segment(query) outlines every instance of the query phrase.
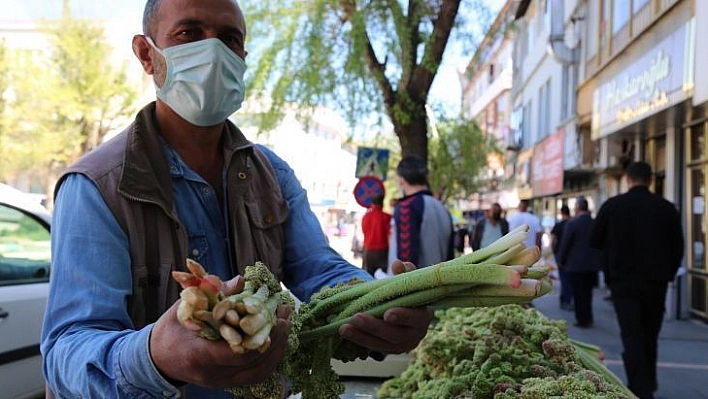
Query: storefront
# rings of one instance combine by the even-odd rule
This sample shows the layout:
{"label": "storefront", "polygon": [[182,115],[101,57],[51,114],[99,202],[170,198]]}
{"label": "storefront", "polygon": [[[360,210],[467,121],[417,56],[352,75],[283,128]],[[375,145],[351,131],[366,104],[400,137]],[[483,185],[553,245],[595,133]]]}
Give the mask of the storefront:
{"label": "storefront", "polygon": [[[701,301],[692,299],[688,309],[695,313],[706,316],[706,301],[705,290],[708,279],[703,266],[694,266],[696,254],[699,264],[704,265],[705,236],[693,237],[696,232],[706,232],[702,206],[704,202],[703,178],[708,170],[703,125],[695,122],[692,98],[694,85],[695,21],[688,9],[674,12],[673,18],[665,18],[652,28],[651,32],[632,43],[623,56],[616,59],[597,75],[593,99],[591,130],[592,138],[605,149],[608,167],[600,182],[601,202],[612,196],[627,191],[626,182],[623,178],[623,172],[632,161],[641,160],[648,162],[654,171],[653,191],[676,205],[686,222],[688,242],[698,242],[694,245],[689,245],[688,270],[701,270],[704,274],[688,280],[691,297],[702,296],[702,311],[693,310]],[[674,294],[669,296],[668,312],[672,317],[681,316],[682,301],[681,283],[684,279],[679,279]],[[696,214],[702,222],[696,228]],[[686,198],[701,197],[687,202]]]}
{"label": "storefront", "polygon": [[[708,74],[703,73],[695,75],[695,86],[691,111],[685,129],[687,166],[686,171],[687,203],[687,255],[688,307],[690,314],[708,320],[708,267],[706,263],[706,249],[708,244],[706,230],[708,214],[705,210],[708,193],[705,182],[708,175],[708,143],[706,133],[708,129]],[[708,2],[698,0],[695,5],[696,21],[705,21],[708,17]],[[708,60],[708,52],[702,51],[696,51],[695,65],[705,65]],[[703,23],[696,26],[696,37],[706,37],[708,33],[708,24]]]}

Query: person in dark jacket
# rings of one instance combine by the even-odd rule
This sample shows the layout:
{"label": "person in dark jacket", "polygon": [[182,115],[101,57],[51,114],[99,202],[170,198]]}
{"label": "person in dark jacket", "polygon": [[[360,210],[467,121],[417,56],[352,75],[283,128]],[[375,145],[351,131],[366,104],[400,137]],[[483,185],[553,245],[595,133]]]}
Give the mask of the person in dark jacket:
{"label": "person in dark jacket", "polygon": [[668,283],[674,279],[683,257],[684,243],[680,214],[672,203],[650,192],[648,187],[652,177],[651,167],[646,162],[636,162],[629,166],[626,177],[630,188],[628,192],[609,199],[600,208],[590,239],[591,246],[605,250],[605,279],[610,289],[623,343],[623,359],[629,387],[639,398],[651,398],[658,387],[656,368],[658,337],[662,324]]}
{"label": "person in dark jacket", "polygon": [[473,250],[477,250],[490,244],[509,232],[509,223],[502,215],[502,209],[500,203],[493,203],[491,207],[486,213],[486,217],[478,221],[475,226],[470,244]]}
{"label": "person in dark jacket", "polygon": [[566,222],[564,227],[558,255],[558,260],[561,268],[565,270],[572,290],[576,321],[575,326],[582,328],[592,327],[593,323],[592,300],[593,289],[597,282],[597,275],[601,265],[601,252],[589,246],[589,236],[595,222],[590,214],[587,199],[581,196],[575,200],[575,216]]}
{"label": "person in dark jacket", "polygon": [[565,268],[562,268],[558,260],[560,245],[565,225],[570,218],[570,210],[567,205],[563,205],[560,210],[561,220],[555,224],[551,231],[551,246],[558,269],[558,274],[561,286],[559,298],[560,302],[560,308],[566,310],[574,310],[573,303],[572,289],[568,280]]}

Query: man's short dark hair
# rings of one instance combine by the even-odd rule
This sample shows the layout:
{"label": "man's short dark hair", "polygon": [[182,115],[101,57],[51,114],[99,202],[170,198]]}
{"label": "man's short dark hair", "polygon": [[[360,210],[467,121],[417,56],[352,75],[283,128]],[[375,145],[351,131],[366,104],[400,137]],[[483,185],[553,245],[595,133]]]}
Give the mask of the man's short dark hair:
{"label": "man's short dark hair", "polygon": [[422,157],[415,155],[406,155],[399,163],[396,170],[397,174],[409,184],[414,185],[428,185],[427,176],[428,170],[425,162]]}
{"label": "man's short dark hair", "polygon": [[143,30],[143,34],[154,39],[154,24],[157,11],[162,0],[147,0],[145,6],[143,16],[142,26]]}
{"label": "man's short dark hair", "polygon": [[652,176],[652,172],[651,167],[648,163],[641,161],[632,163],[627,170],[627,175],[633,182],[645,185],[649,185],[651,181]]}
{"label": "man's short dark hair", "polygon": [[568,206],[566,205],[562,205],[560,209],[561,216],[562,215],[570,216],[570,210]]}
{"label": "man's short dark hair", "polygon": [[384,206],[383,205],[384,200],[384,196],[379,194],[376,194],[371,196],[371,203],[372,205],[376,205],[380,207]]}
{"label": "man's short dark hair", "polygon": [[589,210],[589,206],[588,202],[586,198],[582,196],[581,196],[576,199],[576,206],[579,210],[583,211],[587,211]]}

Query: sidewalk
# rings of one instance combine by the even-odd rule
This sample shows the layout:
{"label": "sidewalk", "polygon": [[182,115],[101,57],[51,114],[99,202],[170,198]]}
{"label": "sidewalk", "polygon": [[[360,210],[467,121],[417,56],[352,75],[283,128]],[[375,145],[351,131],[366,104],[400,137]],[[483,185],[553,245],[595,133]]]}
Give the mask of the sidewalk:
{"label": "sidewalk", "polygon": [[[658,371],[659,389],[655,395],[657,399],[693,399],[708,398],[708,325],[698,320],[687,319],[683,320],[665,320],[662,329],[659,340]],[[572,326],[575,320],[573,311],[560,310],[558,294],[559,283],[555,281],[555,290],[533,302],[534,307],[551,319],[566,320],[568,327],[568,336],[575,339],[600,346],[606,355],[606,366],[623,381],[626,381],[622,360],[622,348],[619,330],[611,302],[603,299],[608,292],[604,289],[596,289],[593,296],[594,327],[587,329],[582,329]]]}

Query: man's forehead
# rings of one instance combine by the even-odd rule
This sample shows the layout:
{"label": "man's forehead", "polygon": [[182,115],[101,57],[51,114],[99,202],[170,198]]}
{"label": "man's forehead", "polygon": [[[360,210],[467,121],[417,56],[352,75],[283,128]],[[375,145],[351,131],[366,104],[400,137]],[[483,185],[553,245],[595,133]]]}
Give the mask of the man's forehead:
{"label": "man's forehead", "polygon": [[204,19],[216,19],[238,25],[245,28],[245,21],[240,7],[237,1],[233,0],[161,0],[158,9],[160,15],[160,19],[174,19],[178,20],[186,18],[195,20]]}

